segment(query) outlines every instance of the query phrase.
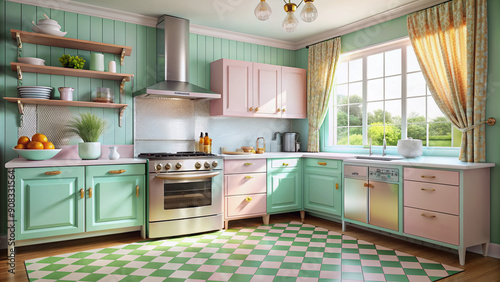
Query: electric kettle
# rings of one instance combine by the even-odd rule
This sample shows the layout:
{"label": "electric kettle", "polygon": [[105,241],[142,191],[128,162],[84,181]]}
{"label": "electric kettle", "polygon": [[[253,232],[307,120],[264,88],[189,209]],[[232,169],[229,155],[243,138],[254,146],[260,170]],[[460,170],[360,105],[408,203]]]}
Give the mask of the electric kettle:
{"label": "electric kettle", "polygon": [[282,133],[282,151],[287,152],[295,152],[296,150],[296,145],[299,138],[299,133],[295,132],[286,132]]}

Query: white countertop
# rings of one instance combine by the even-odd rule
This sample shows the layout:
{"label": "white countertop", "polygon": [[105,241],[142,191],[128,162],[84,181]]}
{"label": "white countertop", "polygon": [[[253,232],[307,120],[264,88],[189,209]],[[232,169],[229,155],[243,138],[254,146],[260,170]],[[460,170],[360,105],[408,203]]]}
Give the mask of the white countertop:
{"label": "white countertop", "polygon": [[146,163],[146,159],[138,158],[120,158],[116,160],[103,159],[93,160],[69,159],[52,159],[40,161],[33,161],[22,158],[16,158],[6,163],[5,166],[7,168],[17,168],[40,167],[53,167],[76,166],[101,165],[129,164],[142,164]]}
{"label": "white countertop", "polygon": [[445,157],[423,156],[416,158],[405,158],[398,160],[385,161],[377,160],[355,159],[355,154],[335,153],[330,153],[322,152],[318,153],[298,152],[268,152],[270,153],[258,154],[228,155],[224,154],[220,154],[225,160],[238,159],[270,158],[296,158],[301,157],[312,158],[335,159],[344,161],[345,163],[365,165],[392,165],[418,167],[440,168],[449,169],[476,169],[490,167],[494,167],[496,163],[473,163],[461,162],[455,157]]}

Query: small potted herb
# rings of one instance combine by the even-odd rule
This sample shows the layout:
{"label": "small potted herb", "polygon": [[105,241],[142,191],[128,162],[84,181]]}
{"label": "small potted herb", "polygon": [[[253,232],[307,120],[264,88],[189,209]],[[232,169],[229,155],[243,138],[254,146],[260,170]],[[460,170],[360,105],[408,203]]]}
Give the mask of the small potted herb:
{"label": "small potted herb", "polygon": [[72,56],[65,54],[58,59],[62,66],[66,68],[83,69],[84,65],[86,61],[82,58],[78,56]]}
{"label": "small potted herb", "polygon": [[97,141],[103,133],[106,126],[106,121],[96,115],[89,113],[83,113],[78,117],[73,119],[68,126],[70,132],[77,134],[84,142],[78,144],[78,154],[81,159],[98,159],[101,155],[101,143]]}

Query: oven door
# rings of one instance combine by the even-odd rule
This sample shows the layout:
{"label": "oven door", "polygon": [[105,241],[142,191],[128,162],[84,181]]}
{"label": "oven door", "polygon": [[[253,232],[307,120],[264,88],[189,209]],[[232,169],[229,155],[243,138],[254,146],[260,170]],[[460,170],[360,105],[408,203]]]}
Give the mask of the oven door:
{"label": "oven door", "polygon": [[157,221],[182,219],[206,216],[218,214],[223,214],[223,209],[222,202],[223,198],[222,187],[222,181],[223,177],[221,171],[210,171],[208,172],[156,173],[150,174],[149,197],[149,221]]}

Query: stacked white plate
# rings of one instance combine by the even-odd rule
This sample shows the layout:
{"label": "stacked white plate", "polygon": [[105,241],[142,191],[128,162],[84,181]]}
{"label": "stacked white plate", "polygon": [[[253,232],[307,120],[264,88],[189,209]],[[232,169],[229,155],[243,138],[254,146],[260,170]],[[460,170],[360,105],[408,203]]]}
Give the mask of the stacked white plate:
{"label": "stacked white plate", "polygon": [[18,86],[18,91],[19,95],[21,98],[40,99],[50,99],[50,94],[52,90],[52,87],[36,86]]}

